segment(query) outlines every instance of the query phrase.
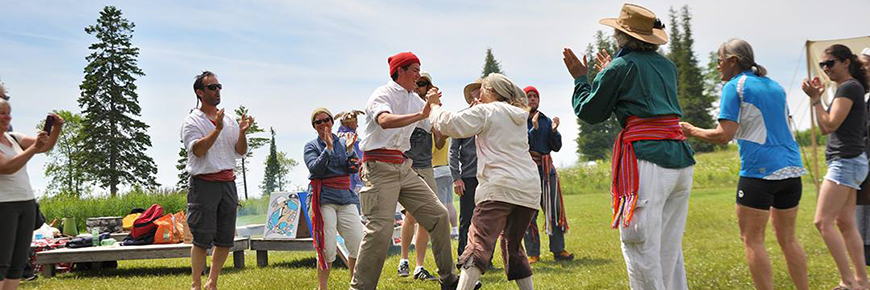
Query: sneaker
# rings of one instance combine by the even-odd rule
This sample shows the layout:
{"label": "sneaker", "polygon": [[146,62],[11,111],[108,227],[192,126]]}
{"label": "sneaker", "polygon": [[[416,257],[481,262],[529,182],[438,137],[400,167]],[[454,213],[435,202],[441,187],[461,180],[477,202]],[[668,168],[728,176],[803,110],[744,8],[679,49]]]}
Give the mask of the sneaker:
{"label": "sneaker", "polygon": [[574,259],[574,255],[566,251],[562,251],[561,253],[555,254],[554,255],[555,260],[558,261],[571,261]]}
{"label": "sneaker", "polygon": [[[447,284],[442,283],[441,285],[441,289],[444,290],[456,290],[458,287],[458,283],[459,281],[458,276],[457,278],[454,282]],[[483,284],[479,281],[477,281],[474,288],[476,290],[481,288]]]}
{"label": "sneaker", "polygon": [[410,274],[409,266],[409,262],[407,261],[400,261],[400,263],[398,267],[398,276],[401,277],[408,277]]}
{"label": "sneaker", "polygon": [[431,281],[438,279],[437,278],[429,273],[425,268],[420,268],[419,270],[414,272],[413,278],[418,280],[422,280]]}
{"label": "sneaker", "polygon": [[539,262],[540,260],[540,256],[529,256],[528,259],[529,264],[533,264]]}

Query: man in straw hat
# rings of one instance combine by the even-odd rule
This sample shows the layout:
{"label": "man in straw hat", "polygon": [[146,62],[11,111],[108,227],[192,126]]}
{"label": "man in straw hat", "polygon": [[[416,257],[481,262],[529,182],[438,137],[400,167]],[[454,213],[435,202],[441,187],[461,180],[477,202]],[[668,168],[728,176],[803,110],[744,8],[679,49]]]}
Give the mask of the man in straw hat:
{"label": "man in straw hat", "polygon": [[[450,226],[446,210],[440,203],[434,193],[411,167],[411,162],[402,153],[410,149],[410,138],[417,122],[427,118],[431,108],[413,91],[420,76],[420,61],[413,53],[403,52],[388,58],[391,81],[375,90],[370,97],[365,108],[366,124],[361,144],[364,155],[361,175],[364,186],[360,194],[361,210],[367,219],[356,268],[351,284],[351,289],[376,289],[390,244],[395,210],[397,202],[416,217],[419,224],[430,233],[434,256],[443,289],[455,289],[459,278],[454,274],[450,240]],[[435,90],[431,90],[427,98],[441,94]]]}
{"label": "man in straw hat", "polygon": [[[467,235],[471,224],[471,220],[475,207],[474,199],[478,182],[477,177],[477,159],[476,142],[475,135],[467,138],[454,138],[451,143],[449,151],[449,163],[453,180],[453,187],[454,191],[460,198],[458,250],[457,248],[458,256],[462,255],[467,243]],[[479,102],[480,91],[482,79],[477,79],[464,87],[464,97],[470,108]]]}
{"label": "man in straw hat", "polygon": [[614,59],[605,52],[598,53],[596,67],[601,69],[590,86],[587,79],[587,61],[585,55],[581,61],[568,47],[563,51],[564,61],[575,83],[572,103],[577,117],[589,123],[601,123],[615,113],[623,128],[616,140],[612,154],[613,178],[611,190],[613,210],[612,228],[620,228],[622,248],[632,289],[687,289],[681,242],[686,219],[694,163],[693,152],[678,124],[682,113],[677,97],[677,71],[675,65],[657,52],[658,47],[668,41],[664,26],[654,13],[638,5],[624,4],[618,18],[602,19],[600,23],[615,28],[614,36],[620,49]]}

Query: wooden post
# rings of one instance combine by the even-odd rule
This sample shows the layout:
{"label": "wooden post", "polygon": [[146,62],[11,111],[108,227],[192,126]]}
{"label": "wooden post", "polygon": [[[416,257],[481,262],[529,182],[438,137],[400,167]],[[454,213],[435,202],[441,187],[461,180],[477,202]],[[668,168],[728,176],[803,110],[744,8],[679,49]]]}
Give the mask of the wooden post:
{"label": "wooden post", "polygon": [[[814,105],[810,104],[811,127],[812,161],[813,162],[812,166],[813,174],[811,175],[813,178],[813,182],[815,186],[817,197],[820,191],[820,173],[818,163],[818,145],[816,141],[816,120]],[[805,49],[807,54],[807,74],[808,78],[812,78],[811,68],[810,57],[809,41],[807,41],[805,45]],[[820,96],[823,98],[825,96]]]}
{"label": "wooden post", "polygon": [[264,267],[268,266],[269,262],[268,261],[268,251],[264,250],[258,250],[256,251],[257,259],[257,263],[258,267]]}
{"label": "wooden post", "polygon": [[233,256],[234,268],[237,269],[243,269],[245,266],[245,255],[244,250],[240,250],[242,251],[235,251],[233,252]]}

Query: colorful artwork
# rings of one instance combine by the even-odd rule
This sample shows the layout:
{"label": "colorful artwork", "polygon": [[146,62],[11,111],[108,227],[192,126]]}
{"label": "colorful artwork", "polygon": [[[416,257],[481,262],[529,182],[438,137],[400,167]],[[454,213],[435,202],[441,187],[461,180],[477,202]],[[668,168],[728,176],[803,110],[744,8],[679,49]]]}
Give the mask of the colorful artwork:
{"label": "colorful artwork", "polygon": [[302,205],[299,197],[297,193],[279,192],[273,192],[270,197],[269,208],[267,216],[267,222],[264,231],[264,239],[292,239],[296,238],[300,218],[300,214]]}

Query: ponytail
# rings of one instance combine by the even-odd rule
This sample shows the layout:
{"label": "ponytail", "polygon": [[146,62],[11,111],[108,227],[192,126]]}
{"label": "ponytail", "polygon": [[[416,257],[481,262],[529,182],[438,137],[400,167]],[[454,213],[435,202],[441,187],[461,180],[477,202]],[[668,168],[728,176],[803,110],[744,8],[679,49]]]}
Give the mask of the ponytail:
{"label": "ponytail", "polygon": [[835,44],[825,49],[824,53],[832,56],[840,61],[851,60],[848,69],[851,76],[857,80],[863,87],[864,93],[868,93],[870,90],[870,86],[868,86],[868,75],[857,55],[853,54],[849,48],[840,44]]}
{"label": "ponytail", "polygon": [[737,64],[741,70],[752,70],[754,74],[760,77],[763,77],[767,75],[767,69],[755,62],[753,49],[749,43],[741,39],[734,38],[726,42],[721,45],[719,50],[722,55],[727,58],[732,56],[737,58]]}

